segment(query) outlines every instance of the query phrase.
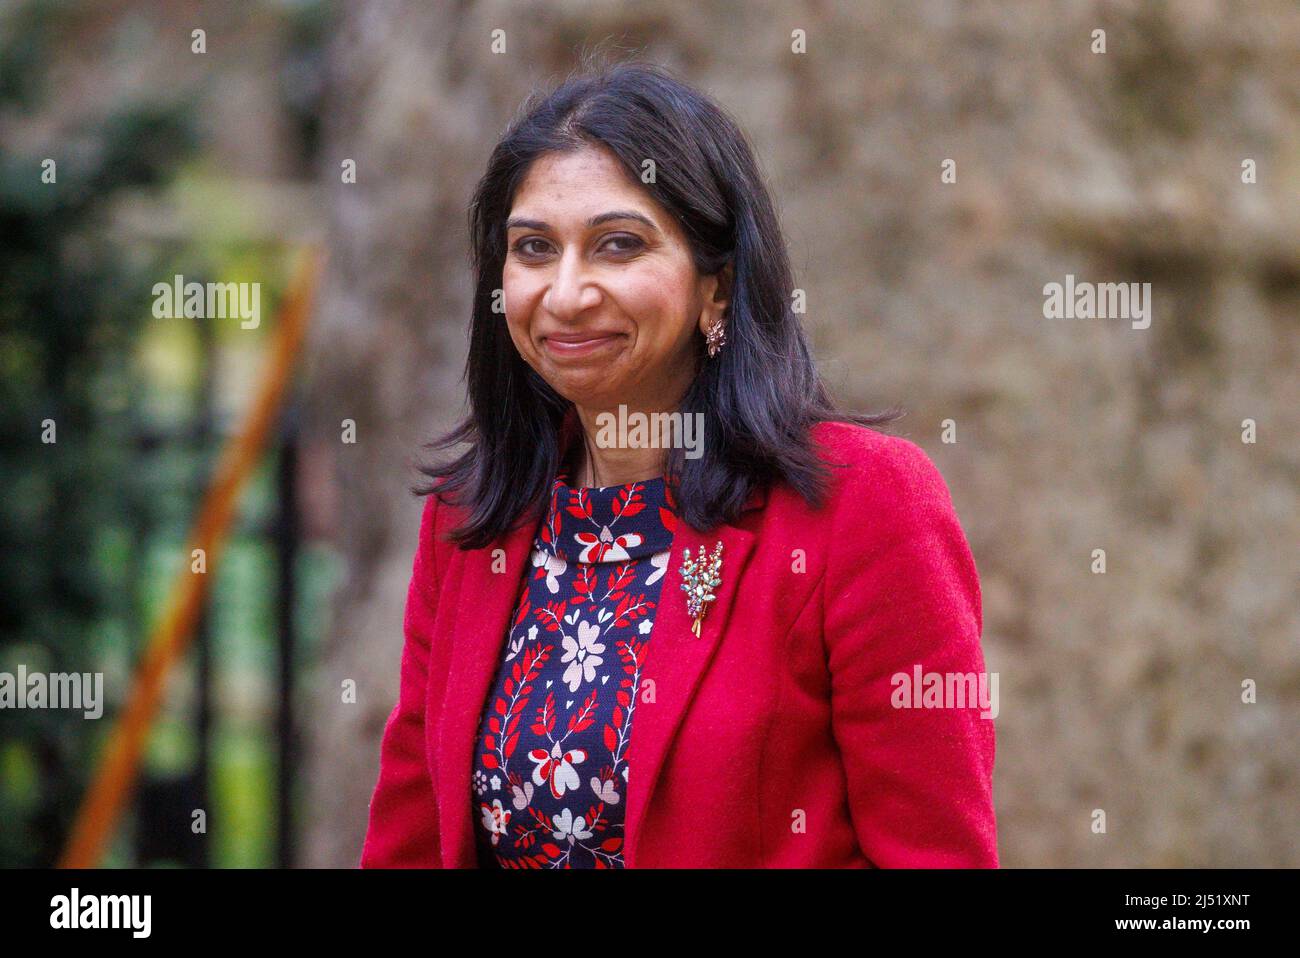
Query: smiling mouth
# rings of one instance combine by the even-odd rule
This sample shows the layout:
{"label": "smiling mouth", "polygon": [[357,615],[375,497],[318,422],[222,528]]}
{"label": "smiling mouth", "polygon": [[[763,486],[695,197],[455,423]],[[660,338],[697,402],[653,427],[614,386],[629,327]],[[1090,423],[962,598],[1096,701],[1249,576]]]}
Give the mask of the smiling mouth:
{"label": "smiling mouth", "polygon": [[622,334],[616,333],[596,335],[580,339],[545,337],[543,341],[545,347],[555,355],[559,357],[572,357],[585,355],[621,340]]}

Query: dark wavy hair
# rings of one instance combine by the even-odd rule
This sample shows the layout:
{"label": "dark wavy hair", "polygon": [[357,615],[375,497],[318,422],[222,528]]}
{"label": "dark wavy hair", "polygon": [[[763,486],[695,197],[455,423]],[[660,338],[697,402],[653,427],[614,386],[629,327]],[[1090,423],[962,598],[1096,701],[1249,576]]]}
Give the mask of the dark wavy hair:
{"label": "dark wavy hair", "polygon": [[[567,450],[561,448],[561,426],[571,405],[521,358],[492,302],[502,280],[507,245],[505,224],[517,190],[533,162],[541,155],[603,145],[623,164],[630,178],[675,217],[688,239],[700,275],[715,275],[730,261],[733,271],[730,301],[724,315],[726,343],[717,357],[704,363],[704,337],[699,337],[698,371],[678,410],[685,414],[703,413],[705,442],[700,457],[687,460],[682,449],[670,449],[665,473],[682,519],[702,532],[735,519],[754,488],[784,480],[817,509],[824,499],[827,468],[815,450],[809,427],[820,421],[844,421],[875,428],[898,417],[898,408],[864,416],[841,411],[830,401],[791,303],[794,287],[787,251],[772,203],[747,140],[735,122],[711,100],[656,65],[633,61],[584,67],[547,94],[530,97],[495,148],[468,210],[475,284],[466,370],[468,414],[457,426],[425,447],[442,451],[466,441],[470,447],[458,457],[418,467],[431,481],[413,490],[466,508],[468,518],[448,536],[463,548],[482,548],[520,522],[539,519]],[[656,160],[656,181],[642,184],[639,172],[646,157]]]}

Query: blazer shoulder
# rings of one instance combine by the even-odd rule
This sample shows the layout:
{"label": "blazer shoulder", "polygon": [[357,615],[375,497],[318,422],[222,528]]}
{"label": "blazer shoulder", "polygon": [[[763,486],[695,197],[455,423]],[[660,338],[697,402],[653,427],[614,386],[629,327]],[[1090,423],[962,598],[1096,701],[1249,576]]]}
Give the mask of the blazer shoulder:
{"label": "blazer shoulder", "polygon": [[852,424],[834,423],[820,430],[830,454],[833,470],[827,527],[831,538],[830,565],[838,582],[851,581],[866,560],[888,556],[898,570],[910,569],[917,578],[956,575],[966,590],[975,596],[974,615],[978,627],[982,625],[978,603],[979,585],[973,557],[947,484],[929,455],[915,442]]}
{"label": "blazer shoulder", "polygon": [[452,513],[456,511],[456,506],[450,502],[443,500],[437,492],[431,492],[424,496],[422,508],[419,537],[420,549],[434,558],[436,568],[445,568],[447,551],[454,546],[445,538],[445,531],[455,526],[456,518]]}
{"label": "blazer shoulder", "polygon": [[436,493],[429,493],[423,497],[421,516],[420,537],[422,541],[431,541],[439,529],[439,511],[442,506]]}
{"label": "blazer shoulder", "polygon": [[822,451],[823,458],[834,470],[836,489],[849,489],[868,494],[875,499],[894,493],[906,493],[912,495],[938,495],[943,499],[950,499],[948,489],[936,465],[922,447],[910,440],[853,423],[843,422],[822,422],[813,427],[813,435]]}

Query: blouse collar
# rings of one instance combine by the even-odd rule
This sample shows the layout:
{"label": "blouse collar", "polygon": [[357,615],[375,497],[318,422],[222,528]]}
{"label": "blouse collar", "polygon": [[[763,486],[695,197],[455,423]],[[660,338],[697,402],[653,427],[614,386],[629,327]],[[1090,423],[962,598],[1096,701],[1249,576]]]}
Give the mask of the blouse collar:
{"label": "blouse collar", "polygon": [[671,547],[676,524],[675,504],[664,477],[609,487],[575,487],[567,484],[568,475],[562,472],[552,483],[550,503],[534,544],[535,549],[552,556],[582,563],[625,562],[666,551]]}

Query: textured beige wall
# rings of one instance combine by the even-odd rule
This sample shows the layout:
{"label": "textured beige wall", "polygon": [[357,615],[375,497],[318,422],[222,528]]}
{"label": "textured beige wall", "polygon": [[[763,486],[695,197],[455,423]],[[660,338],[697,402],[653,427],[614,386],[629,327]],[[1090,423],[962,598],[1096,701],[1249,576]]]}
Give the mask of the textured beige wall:
{"label": "textured beige wall", "polygon": [[[333,264],[315,333],[312,394],[323,439],[350,415],[368,440],[337,453],[346,570],[320,696],[306,714],[313,743],[307,864],[355,864],[376,769],[379,731],[395,696],[401,611],[418,516],[400,462],[458,412],[469,292],[463,208],[494,140],[525,95],[547,77],[570,69],[576,49],[612,37],[712,92],[750,133],[778,201],[822,368],[844,403],[864,409],[902,402],[911,412],[895,430],[924,445],[946,475],[983,577],[987,666],[1002,677],[995,780],[1004,866],[1299,866],[1300,674],[1297,319],[1300,314],[1300,18],[1293,3],[789,3],[609,2],[402,4],[367,0],[348,5],[335,43],[325,169]],[[1042,288],[1069,275],[1095,282],[1151,282],[1155,312],[1149,330],[1118,319],[1045,320]],[[337,677],[358,677],[362,710],[337,708]],[[358,159],[358,185],[338,185],[337,158]],[[506,29],[507,53],[488,53],[489,32]],[[1258,183],[1241,183],[1242,159],[1257,161]],[[1258,682],[1258,703],[1240,701],[1244,679]],[[1090,52],[1093,29],[1106,30],[1107,53]],[[794,29],[807,31],[807,53],[790,52]],[[1240,441],[1245,418],[1258,422],[1258,442]],[[1093,809],[1106,810],[1107,834],[1091,831]],[[940,182],[943,160],[956,161],[956,183]],[[1096,549],[1106,549],[1106,574],[1089,570]],[[940,441],[944,419],[954,420],[957,442]]]}

